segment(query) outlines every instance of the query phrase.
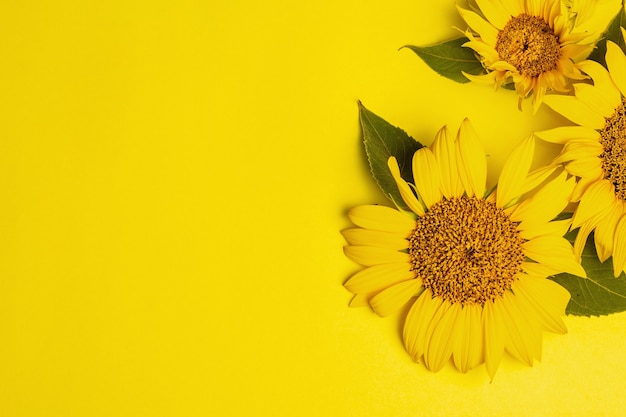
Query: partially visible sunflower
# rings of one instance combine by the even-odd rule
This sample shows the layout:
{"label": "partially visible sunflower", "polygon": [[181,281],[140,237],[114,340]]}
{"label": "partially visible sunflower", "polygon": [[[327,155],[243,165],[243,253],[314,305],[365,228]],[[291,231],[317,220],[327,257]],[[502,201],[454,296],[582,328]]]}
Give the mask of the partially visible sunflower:
{"label": "partially visible sunflower", "polygon": [[[574,244],[575,253],[579,258],[589,235],[594,230],[594,239],[599,259],[603,262],[613,256],[613,272],[616,277],[626,270],[626,55],[615,43],[608,41],[606,56],[607,70],[595,61],[584,61],[579,67],[592,78],[593,85],[583,83],[575,84],[575,96],[546,96],[545,104],[577,124],[536,133],[538,137],[551,142],[565,144],[554,162],[565,164],[566,171],[580,179],[572,197],[573,201],[579,202],[574,214],[572,228],[580,228]],[[621,32],[626,36],[626,30]]]}
{"label": "partially visible sunflower", "polygon": [[576,181],[563,172],[522,202],[519,196],[538,187],[555,168],[528,173],[533,157],[535,142],[530,136],[515,151],[504,165],[497,189],[486,193],[487,158],[468,120],[461,125],[456,140],[449,137],[445,128],[441,130],[430,148],[424,146],[414,154],[412,162],[414,185],[401,178],[397,162],[392,156],[387,163],[410,213],[383,206],[360,206],[349,210],[349,217],[358,227],[342,232],[348,243],[344,253],[352,260],[366,267],[351,277],[344,286],[356,295],[351,305],[369,305],[379,316],[387,316],[408,303],[412,303],[404,325],[403,337],[406,350],[415,361],[422,361],[430,371],[439,371],[451,357],[456,367],[463,373],[485,362],[488,374],[493,378],[504,352],[529,365],[541,357],[542,330],[563,334],[567,329],[561,317],[571,296],[566,290],[545,277],[563,272],[584,276],[584,271],[575,258],[571,245],[562,237],[569,227],[569,220],[551,221],[568,203]]}
{"label": "partially visible sunflower", "polygon": [[573,60],[586,56],[593,48],[593,43],[589,44],[589,32],[574,32],[575,28],[567,8],[563,6],[561,0],[530,0],[524,1],[508,0],[475,0],[484,17],[473,11],[457,7],[462,17],[471,29],[464,33],[469,40],[463,45],[475,50],[488,74],[478,76],[465,74],[472,81],[497,86],[513,82],[519,97],[519,106],[524,99],[532,95],[534,110],[538,108],[546,91],[569,92],[570,79],[580,80],[584,78]]}

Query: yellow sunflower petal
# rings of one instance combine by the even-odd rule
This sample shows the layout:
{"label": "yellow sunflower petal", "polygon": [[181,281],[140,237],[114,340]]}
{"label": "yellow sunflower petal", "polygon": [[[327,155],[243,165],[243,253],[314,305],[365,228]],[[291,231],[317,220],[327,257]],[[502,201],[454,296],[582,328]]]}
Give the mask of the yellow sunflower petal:
{"label": "yellow sunflower petal", "polygon": [[470,34],[467,35],[472,37],[469,39],[475,39],[464,43],[462,46],[469,48],[473,50],[482,57],[483,62],[485,66],[489,66],[496,62],[500,60],[499,56],[493,45],[489,45],[480,40],[476,39]]}
{"label": "yellow sunflower petal", "polygon": [[[488,69],[497,72],[509,72],[509,71],[515,74],[517,74],[517,69],[511,64],[505,61],[501,60],[498,60],[489,65]],[[516,83],[520,81],[518,80],[517,79]]]}
{"label": "yellow sunflower petal", "polygon": [[408,236],[415,226],[415,221],[408,216],[396,210],[389,207],[376,205],[364,205],[355,207],[349,210],[348,215],[351,221],[358,226],[368,229],[392,232],[401,233]]}
{"label": "yellow sunflower petal", "polygon": [[426,289],[413,304],[406,318],[403,330],[403,339],[405,348],[409,354],[416,362],[420,361],[426,351],[430,336],[428,330],[432,321],[442,303],[441,298],[437,297],[433,298],[430,290]]}
{"label": "yellow sunflower petal", "polygon": [[511,1],[507,1],[505,2],[499,1],[506,10],[510,16],[517,16],[520,14],[525,12],[525,5],[524,0],[515,0]]}
{"label": "yellow sunflower petal", "polygon": [[341,233],[349,244],[353,246],[373,246],[384,247],[397,250],[406,249],[408,248],[408,244],[405,233],[395,233],[359,228],[345,229]]}
{"label": "yellow sunflower petal", "polygon": [[533,108],[533,114],[536,114],[541,104],[546,93],[548,88],[547,79],[546,73],[542,73],[537,79],[537,85],[533,89],[533,96],[532,100]]}
{"label": "yellow sunflower petal", "polygon": [[501,306],[501,310],[507,318],[507,329],[509,337],[509,343],[506,349],[516,358],[527,365],[532,366],[533,362],[533,358],[540,358],[541,354],[541,329],[535,324],[528,321],[528,317],[519,307],[518,301],[512,292],[508,291],[503,294],[501,299],[496,301],[497,305]]}
{"label": "yellow sunflower petal", "polygon": [[549,177],[552,175],[557,168],[555,165],[552,165],[536,169],[530,173],[527,176],[521,192],[523,194],[533,190],[545,181]]}
{"label": "yellow sunflower petal", "polygon": [[572,58],[588,55],[593,49],[592,45],[579,44],[575,43],[571,43],[569,44],[561,46],[561,53],[563,57]]}
{"label": "yellow sunflower petal", "polygon": [[457,326],[453,331],[458,334],[456,341],[456,345],[453,351],[453,358],[455,366],[463,373],[467,372],[483,362],[484,340],[484,335],[482,321],[482,307],[478,305],[470,304],[463,307],[461,311]]}
{"label": "yellow sunflower petal", "polygon": [[537,0],[525,0],[524,3],[526,12],[530,15],[543,17],[543,3]]}
{"label": "yellow sunflower petal", "polygon": [[370,266],[389,263],[409,263],[409,253],[399,252],[391,249],[367,246],[344,246],[344,252],[347,257],[357,263],[364,266]]}
{"label": "yellow sunflower petal", "polygon": [[626,216],[622,216],[618,222],[616,226],[613,246],[613,266],[614,276],[618,277],[626,267]]}
{"label": "yellow sunflower petal", "polygon": [[565,272],[582,277],[586,277],[586,273],[580,264],[576,260],[573,249],[569,242],[565,239],[561,237],[548,235],[543,235],[527,241],[523,245],[525,255],[531,259],[562,272]]}
{"label": "yellow sunflower petal", "polygon": [[486,369],[491,380],[493,380],[498,367],[504,353],[506,338],[506,326],[502,319],[497,313],[494,302],[488,302],[484,304],[483,313],[483,320],[485,356]]}
{"label": "yellow sunflower petal", "polygon": [[626,96],[626,57],[620,47],[613,42],[607,40],[606,45],[607,50],[606,55],[606,61],[608,69],[612,79],[621,92],[622,96]]}
{"label": "yellow sunflower petal", "polygon": [[464,72],[461,73],[471,81],[481,85],[489,86],[494,84],[496,80],[497,72],[493,71],[483,75],[475,75]]}
{"label": "yellow sunflower petal", "polygon": [[[589,37],[589,33],[583,32],[578,32],[574,33],[570,32],[566,29],[560,33],[554,32],[559,37],[560,45],[565,45],[573,43],[577,43],[586,44],[587,42],[587,38]],[[573,60],[576,61],[578,60]]]}
{"label": "yellow sunflower petal", "polygon": [[560,271],[537,262],[528,261],[524,261],[522,264],[522,270],[527,274],[534,277],[539,277],[544,278],[561,273]]}
{"label": "yellow sunflower petal", "polygon": [[598,212],[581,224],[580,226],[573,245],[575,255],[577,260],[580,262],[583,250],[584,250],[589,234],[601,223],[606,214],[602,212]]}
{"label": "yellow sunflower petal", "polygon": [[[609,0],[596,0],[592,1],[574,1],[570,2],[570,12],[575,14],[575,26],[578,28],[588,30],[600,30],[615,16],[617,12],[622,6],[621,1]],[[598,32],[595,37],[601,34]]]}
{"label": "yellow sunflower petal", "polygon": [[564,76],[576,80],[583,80],[587,78],[578,68],[574,63],[572,57],[568,57],[562,56],[557,62],[557,71]]}
{"label": "yellow sunflower petal", "polygon": [[458,154],[457,164],[462,183],[468,196],[476,195],[477,197],[482,198],[485,192],[487,172],[487,166],[485,154],[476,133],[468,119],[465,119],[460,126],[457,138],[457,148]]}
{"label": "yellow sunflower petal", "polygon": [[352,298],[349,303],[349,306],[355,308],[365,307],[369,307],[369,299],[373,296],[370,294],[355,294]]}
{"label": "yellow sunflower petal", "polygon": [[561,13],[561,6],[560,2],[556,1],[544,1],[543,4],[543,9],[542,16],[546,22],[551,22],[555,20]]}
{"label": "yellow sunflower petal", "polygon": [[423,147],[413,154],[412,164],[415,186],[422,202],[428,208],[441,200],[439,168],[437,161],[431,150],[427,147]]}
{"label": "yellow sunflower petal", "polygon": [[581,101],[574,97],[559,95],[549,95],[544,98],[544,103],[545,103],[554,110],[575,123],[593,129],[600,129],[604,127],[605,119],[601,114],[593,111]]}
{"label": "yellow sunflower petal", "polygon": [[602,95],[608,103],[609,102],[614,109],[618,107],[621,102],[620,92],[614,83],[608,71],[599,63],[591,60],[587,60],[578,64],[578,67],[592,78],[594,85],[594,87],[601,91]]}
{"label": "yellow sunflower petal", "polygon": [[455,328],[451,331],[458,333],[458,337],[456,338],[452,353],[454,364],[461,372],[465,373],[470,369],[468,364],[469,344],[469,335],[471,323],[469,319],[469,304],[460,310],[458,319]]}
{"label": "yellow sunflower petal", "polygon": [[346,281],[344,285],[346,289],[355,294],[361,294],[376,293],[392,285],[415,278],[415,273],[411,271],[409,262],[401,263],[382,264],[368,267],[359,271]]}
{"label": "yellow sunflower petal", "polygon": [[594,239],[598,257],[601,262],[605,262],[613,253],[613,245],[616,227],[619,220],[624,213],[624,206],[622,202],[616,199],[601,222],[596,226],[594,233]]}
{"label": "yellow sunflower petal", "polygon": [[552,20],[551,25],[553,30],[555,34],[560,35],[561,35],[568,32],[567,27],[568,27],[567,22],[564,16],[560,15],[558,15]]}
{"label": "yellow sunflower petal", "polygon": [[423,206],[417,199],[408,184],[401,176],[398,164],[396,158],[392,156],[388,160],[388,167],[395,181],[399,191],[404,201],[411,210],[419,216],[421,216],[424,214],[424,210]]}
{"label": "yellow sunflower petal", "polygon": [[430,148],[439,166],[440,182],[441,191],[446,198],[457,197],[462,196],[462,187],[460,183],[456,159],[456,153],[454,140],[450,137],[446,126],[444,126],[437,134]]}
{"label": "yellow sunflower petal", "polygon": [[580,126],[566,126],[533,133],[541,139],[548,142],[560,144],[564,144],[572,139],[580,139],[599,140],[600,135],[598,131],[591,128]]}
{"label": "yellow sunflower petal", "polygon": [[520,224],[520,237],[527,240],[543,235],[547,234],[561,236],[565,235],[571,226],[571,221],[569,218],[568,220],[552,221],[544,223],[539,222],[530,224]]}
{"label": "yellow sunflower petal", "polygon": [[510,14],[500,2],[496,2],[491,0],[475,0],[481,11],[485,16],[490,23],[494,25],[497,29],[502,30],[509,20],[510,20],[511,16]]}
{"label": "yellow sunflower petal", "polygon": [[593,140],[583,139],[569,140],[564,146],[560,154],[555,158],[554,163],[559,164],[570,161],[590,157],[597,157],[604,152],[604,147],[600,142]]}
{"label": "yellow sunflower petal", "polygon": [[571,178],[567,179],[567,174],[563,172],[537,191],[532,197],[521,202],[510,215],[511,219],[516,222],[520,222],[519,230],[525,230],[537,224],[544,224],[550,221],[566,207],[570,200],[571,193],[575,185],[575,179]]}
{"label": "yellow sunflower petal", "polygon": [[[584,176],[578,179],[578,181],[572,193],[571,202],[579,202],[588,190],[590,186],[603,179],[603,174],[596,177],[590,177]],[[591,171],[585,174],[588,175],[593,174]]]}
{"label": "yellow sunflower petal", "polygon": [[554,333],[561,334],[567,333],[567,328],[561,317],[565,314],[565,307],[569,301],[570,295],[564,288],[552,281],[541,278],[524,277],[520,279],[511,286],[524,311],[535,316],[545,329]]}
{"label": "yellow sunflower petal", "polygon": [[582,197],[579,204],[574,213],[572,227],[576,228],[599,212],[608,210],[615,199],[612,184],[606,180],[600,180],[602,181],[597,181],[590,185]]}
{"label": "yellow sunflower petal", "polygon": [[576,83],[574,87],[576,97],[589,107],[600,113],[603,117],[608,118],[612,116],[615,112],[616,106],[612,103],[610,99],[605,96],[602,90],[588,84]]}
{"label": "yellow sunflower petal", "polygon": [[568,92],[569,90],[566,85],[566,79],[563,74],[562,74],[555,68],[554,70],[548,71],[541,74],[543,77],[545,83],[549,89],[560,92]]}
{"label": "yellow sunflower petal", "polygon": [[601,160],[597,157],[584,157],[571,161],[565,166],[566,171],[575,176],[580,177],[588,175],[595,177],[599,177],[603,174]]}
{"label": "yellow sunflower petal", "polygon": [[490,23],[486,21],[476,13],[462,8],[457,5],[457,9],[461,16],[465,21],[474,31],[478,33],[483,41],[491,45],[495,45],[497,40],[498,30]]}
{"label": "yellow sunflower petal", "polygon": [[395,312],[407,303],[411,298],[420,294],[423,288],[421,279],[412,279],[412,280],[401,282],[390,287],[382,291],[376,295],[369,301],[372,308],[379,316],[384,317],[389,315]]}
{"label": "yellow sunflower petal", "polygon": [[440,371],[450,358],[452,354],[453,348],[459,335],[454,333],[453,330],[460,317],[462,307],[459,303],[452,304],[448,302],[444,301],[441,309],[442,315],[434,327],[431,338],[426,354],[424,358],[425,366],[431,371],[436,372]]}
{"label": "yellow sunflower petal", "polygon": [[522,188],[533,160],[535,145],[534,136],[530,136],[516,147],[506,161],[503,167],[499,178],[496,196],[496,203],[497,207],[501,208],[505,206],[511,201],[516,198],[521,194]]}

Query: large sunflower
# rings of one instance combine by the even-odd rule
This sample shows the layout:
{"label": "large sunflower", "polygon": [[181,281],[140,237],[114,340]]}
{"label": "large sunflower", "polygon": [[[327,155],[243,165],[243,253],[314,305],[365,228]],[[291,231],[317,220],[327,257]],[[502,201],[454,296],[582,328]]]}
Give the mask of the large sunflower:
{"label": "large sunflower", "polygon": [[509,0],[475,0],[484,17],[475,12],[457,7],[462,17],[471,29],[464,33],[470,40],[463,45],[474,50],[479,56],[488,73],[480,76],[465,74],[470,80],[485,84],[493,84],[497,87],[512,81],[521,101],[532,94],[535,111],[547,90],[562,92],[569,91],[569,79],[579,79],[584,78],[574,62],[587,54],[593,49],[593,43],[589,44],[589,32],[573,32],[575,19],[570,19],[570,13],[560,0],[529,0],[525,1]]}
{"label": "large sunflower", "polygon": [[555,163],[564,163],[567,171],[580,179],[572,197],[573,201],[579,202],[574,214],[572,228],[580,227],[574,246],[575,253],[580,256],[590,232],[594,231],[594,239],[599,259],[603,262],[612,256],[614,275],[617,276],[626,269],[626,58],[623,51],[615,43],[608,41],[607,46],[606,60],[608,71],[594,61],[582,62],[580,68],[592,78],[593,84],[575,84],[575,96],[547,96],[544,103],[578,125],[562,127],[537,133],[538,137],[552,142],[565,144]]}
{"label": "large sunflower", "polygon": [[528,365],[541,356],[542,330],[563,334],[566,328],[561,318],[570,297],[566,290],[546,277],[555,273],[566,272],[584,276],[584,271],[576,260],[571,246],[563,236],[569,226],[568,220],[551,221],[568,203],[576,182],[563,171],[527,199],[518,202],[519,196],[534,188],[553,172],[554,168],[527,175],[534,152],[535,141],[531,136],[519,146],[504,165],[497,189],[486,192],[486,158],[468,120],[462,124],[456,139],[449,137],[445,128],[440,131],[431,147],[420,148],[413,156],[414,185],[410,185],[401,178],[395,157],[389,159],[389,168],[411,213],[377,205],[355,207],[349,211],[349,217],[358,227],[342,232],[349,244],[344,251],[350,259],[366,267],[354,275],[344,285],[355,294],[352,305],[368,305],[381,316],[389,315],[408,303],[412,304],[404,325],[404,344],[411,357],[433,371],[439,371],[451,357],[459,370],[465,372],[483,363],[492,379],[505,351]]}

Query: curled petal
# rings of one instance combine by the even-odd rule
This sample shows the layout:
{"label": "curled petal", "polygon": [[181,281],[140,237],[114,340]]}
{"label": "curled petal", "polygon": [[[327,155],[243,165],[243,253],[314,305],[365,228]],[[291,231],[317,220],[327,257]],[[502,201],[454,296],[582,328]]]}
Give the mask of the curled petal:
{"label": "curled petal", "polygon": [[411,189],[408,184],[401,176],[398,164],[396,158],[392,156],[388,160],[388,166],[393,177],[395,181],[399,191],[404,201],[411,210],[419,216],[422,216],[424,213],[424,209],[423,205],[419,202]]}

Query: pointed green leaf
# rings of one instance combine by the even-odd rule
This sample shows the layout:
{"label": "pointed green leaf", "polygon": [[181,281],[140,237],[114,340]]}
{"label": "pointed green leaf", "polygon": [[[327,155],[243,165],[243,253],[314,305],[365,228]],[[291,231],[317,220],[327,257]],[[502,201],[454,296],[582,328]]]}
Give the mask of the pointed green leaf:
{"label": "pointed green leaf", "polygon": [[412,181],[411,166],[412,156],[422,145],[402,130],[392,125],[367,109],[359,102],[359,113],[364,145],[366,153],[373,177],[385,195],[400,207],[407,208],[398,190],[395,182],[388,168],[388,160],[392,155],[397,159],[402,177],[408,181]]}
{"label": "pointed green leaf", "polygon": [[606,56],[606,44],[607,40],[613,41],[615,43],[624,51],[626,51],[626,46],[624,38],[620,29],[620,27],[626,27],[626,10],[622,6],[619,11],[608,27],[602,38],[597,42],[596,47],[589,56],[588,59],[598,62],[606,67],[605,54]]}
{"label": "pointed green leaf", "polygon": [[478,75],[485,72],[483,67],[472,49],[461,46],[469,40],[465,38],[460,38],[427,47],[421,47],[409,45],[403,46],[412,50],[432,69],[441,75],[460,83],[466,83],[470,81],[462,73],[462,71],[473,75]]}
{"label": "pointed green leaf", "polygon": [[[564,287],[571,293],[571,299],[566,310],[566,314],[581,316],[597,316],[626,311],[626,274],[622,273],[617,279],[613,275],[612,258],[601,264],[598,258],[592,234],[587,241],[582,256],[581,262],[589,278],[578,277],[568,274],[560,274],[550,278]],[[573,231],[566,236],[570,242],[574,241],[577,231]]]}

